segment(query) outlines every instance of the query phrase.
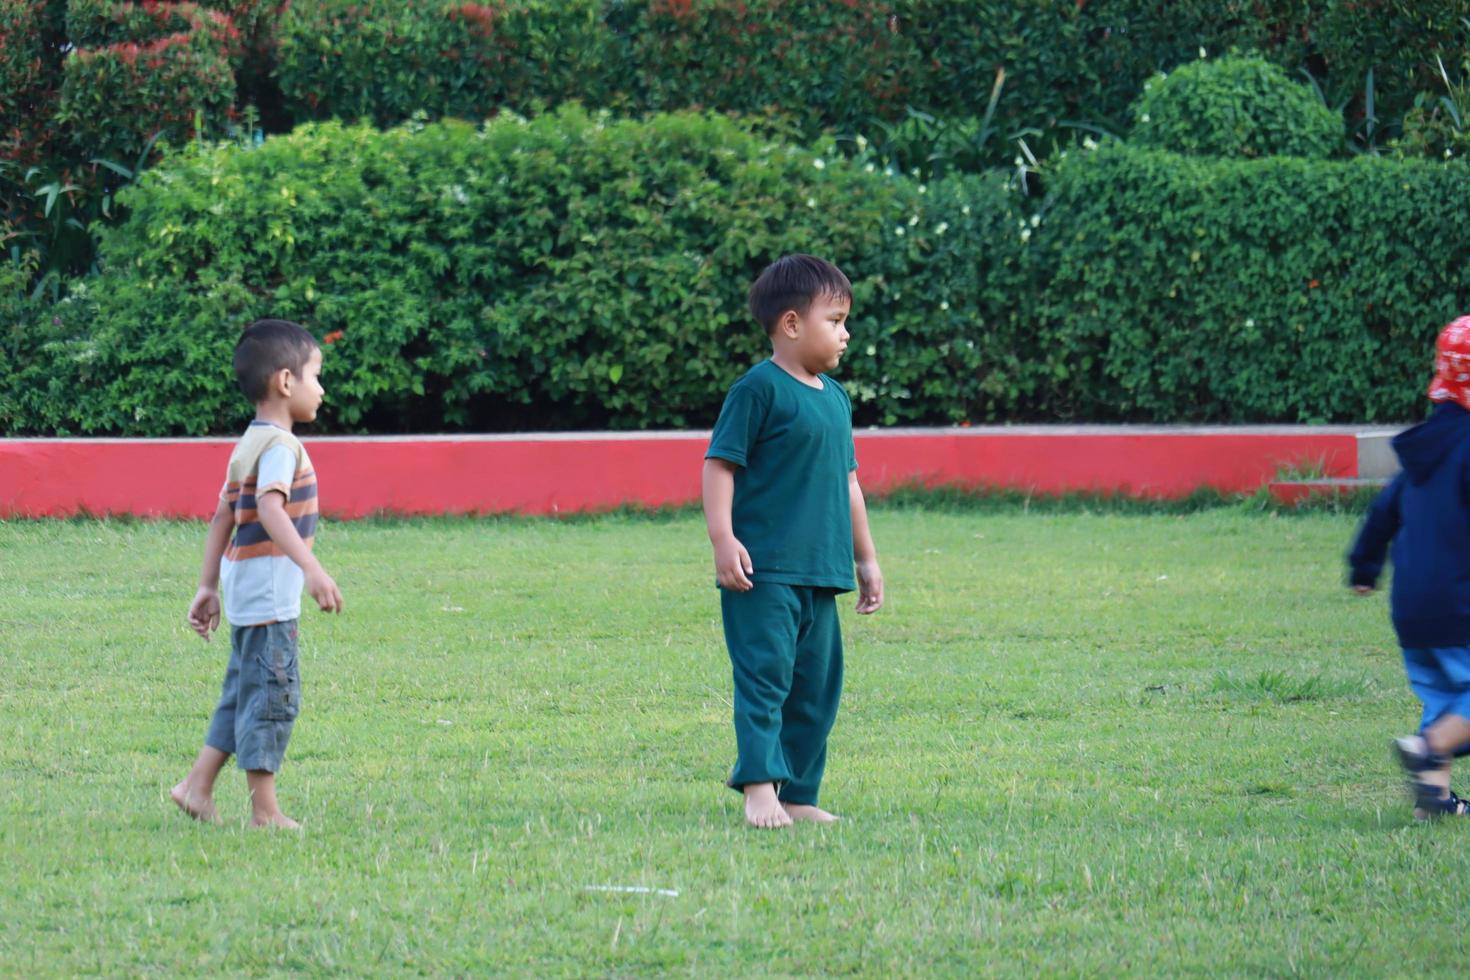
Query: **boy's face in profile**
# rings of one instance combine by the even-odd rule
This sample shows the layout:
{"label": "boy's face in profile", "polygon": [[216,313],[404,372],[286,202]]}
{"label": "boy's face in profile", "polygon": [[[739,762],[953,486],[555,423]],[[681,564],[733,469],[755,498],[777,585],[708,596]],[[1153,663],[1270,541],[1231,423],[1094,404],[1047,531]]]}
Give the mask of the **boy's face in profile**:
{"label": "boy's face in profile", "polygon": [[794,352],[804,368],[813,373],[825,373],[835,369],[846,349],[850,334],[845,327],[851,304],[849,299],[841,299],[828,295],[821,295],[814,299],[804,316],[798,316],[794,341]]}
{"label": "boy's face in profile", "polygon": [[320,348],[315,348],[311,353],[299,376],[291,373],[289,393],[287,397],[290,416],[294,422],[306,423],[314,420],[324,396],[324,390],[319,378],[323,360]]}

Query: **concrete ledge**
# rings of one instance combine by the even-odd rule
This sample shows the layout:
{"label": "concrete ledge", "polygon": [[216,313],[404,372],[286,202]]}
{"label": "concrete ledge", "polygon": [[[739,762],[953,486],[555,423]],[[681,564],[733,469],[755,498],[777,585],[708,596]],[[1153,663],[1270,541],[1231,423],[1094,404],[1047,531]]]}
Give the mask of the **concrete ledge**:
{"label": "concrete ledge", "polygon": [[[1235,426],[1229,427],[1021,426],[870,430],[856,432],[860,480],[868,494],[912,484],[1012,489],[1036,494],[1097,493],[1172,499],[1205,488],[1228,493],[1250,493],[1271,482],[1283,468],[1309,466],[1331,479],[1359,476],[1359,426]],[[362,437],[303,437],[320,475],[324,510],[333,517],[352,518],[377,513],[423,514],[488,513],[550,514],[602,510],[624,505],[659,506],[697,502],[707,431]],[[0,439],[0,518],[69,516],[79,513],[201,518],[212,513],[233,439]]]}

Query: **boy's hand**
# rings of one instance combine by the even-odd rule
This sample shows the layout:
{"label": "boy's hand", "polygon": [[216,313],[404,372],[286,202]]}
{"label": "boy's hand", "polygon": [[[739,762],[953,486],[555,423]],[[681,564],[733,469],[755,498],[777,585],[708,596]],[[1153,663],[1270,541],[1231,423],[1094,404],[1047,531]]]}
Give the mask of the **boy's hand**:
{"label": "boy's hand", "polygon": [[856,607],[857,614],[870,614],[877,611],[884,603],[884,585],[881,570],[876,560],[859,562],[855,565],[859,588],[859,597]]}
{"label": "boy's hand", "polygon": [[339,613],[344,609],[344,602],[340,590],[332,577],[319,567],[307,575],[305,585],[307,591],[317,603],[321,611]]}
{"label": "boy's hand", "polygon": [[747,549],[735,538],[731,536],[715,545],[715,563],[718,583],[721,587],[742,592],[750,590],[754,587],[750,577],[754,572],[753,565]]}
{"label": "boy's hand", "polygon": [[221,619],[221,605],[217,589],[200,587],[190,605],[187,617],[190,627],[206,641],[211,640],[211,633],[219,626]]}

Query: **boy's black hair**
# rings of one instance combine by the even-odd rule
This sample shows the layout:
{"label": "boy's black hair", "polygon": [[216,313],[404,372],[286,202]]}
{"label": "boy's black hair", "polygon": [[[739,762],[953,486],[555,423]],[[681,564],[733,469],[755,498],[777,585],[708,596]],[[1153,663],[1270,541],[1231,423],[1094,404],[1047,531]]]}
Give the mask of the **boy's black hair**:
{"label": "boy's black hair", "polygon": [[824,297],[852,302],[851,283],[842,271],[828,261],[806,254],[793,254],[780,258],[768,266],[749,289],[749,305],[751,313],[769,334],[773,333],[782,315],[789,310],[803,317],[816,299]]}
{"label": "boy's black hair", "polygon": [[242,333],[234,351],[233,366],[242,394],[254,404],[263,401],[268,393],[270,378],[281,369],[289,369],[295,376],[301,377],[312,352],[318,348],[318,342],[305,328],[291,321],[276,319],[262,319],[250,324]]}

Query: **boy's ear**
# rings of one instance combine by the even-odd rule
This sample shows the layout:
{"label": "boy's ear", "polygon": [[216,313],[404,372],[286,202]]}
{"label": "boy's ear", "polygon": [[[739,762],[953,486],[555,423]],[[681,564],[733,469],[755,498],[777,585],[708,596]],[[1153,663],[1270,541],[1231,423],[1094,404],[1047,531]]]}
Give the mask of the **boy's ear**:
{"label": "boy's ear", "polygon": [[795,310],[787,310],[782,314],[777,323],[776,332],[790,339],[794,340],[798,336],[800,319]]}
{"label": "boy's ear", "polygon": [[293,372],[287,368],[283,368],[271,375],[270,391],[282,397],[290,397],[292,383],[294,379]]}

